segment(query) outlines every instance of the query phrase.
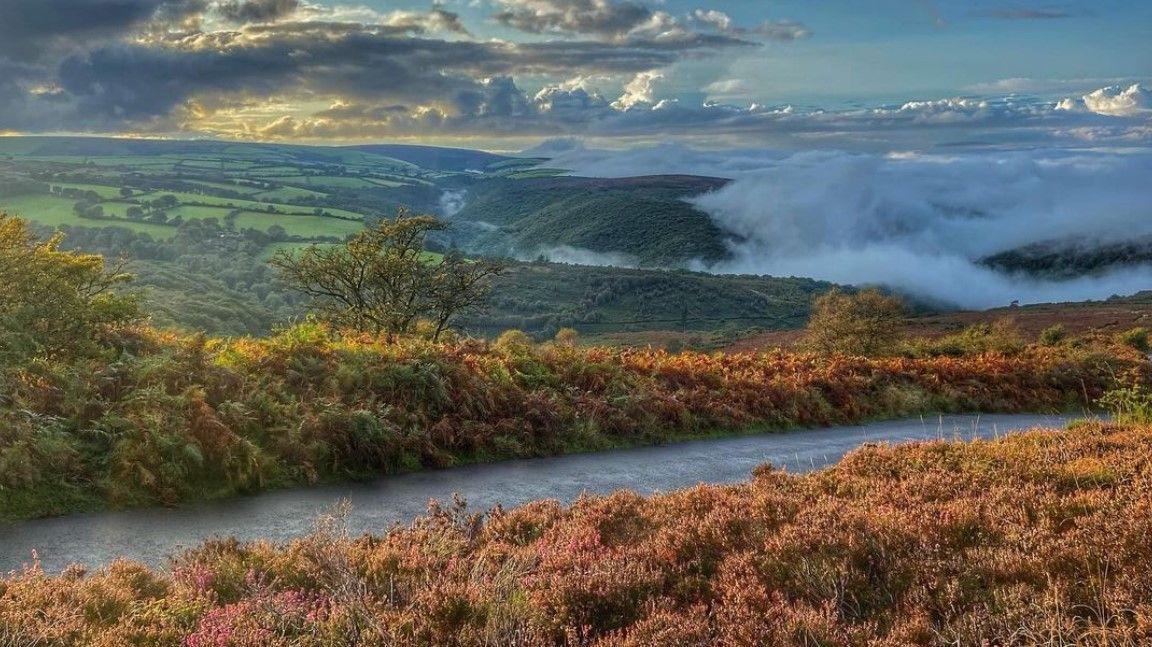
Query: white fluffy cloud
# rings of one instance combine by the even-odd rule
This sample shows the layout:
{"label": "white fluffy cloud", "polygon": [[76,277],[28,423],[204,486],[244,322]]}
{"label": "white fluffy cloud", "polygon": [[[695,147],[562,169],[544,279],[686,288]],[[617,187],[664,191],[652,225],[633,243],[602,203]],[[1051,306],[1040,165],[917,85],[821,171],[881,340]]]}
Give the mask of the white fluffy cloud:
{"label": "white fluffy cloud", "polygon": [[1152,112],[1152,93],[1137,83],[1126,87],[1118,86],[1111,86],[1099,89],[1077,98],[1068,98],[1059,102],[1057,106],[1060,110],[1073,111],[1086,111],[1102,115],[1122,117],[1143,115]]}

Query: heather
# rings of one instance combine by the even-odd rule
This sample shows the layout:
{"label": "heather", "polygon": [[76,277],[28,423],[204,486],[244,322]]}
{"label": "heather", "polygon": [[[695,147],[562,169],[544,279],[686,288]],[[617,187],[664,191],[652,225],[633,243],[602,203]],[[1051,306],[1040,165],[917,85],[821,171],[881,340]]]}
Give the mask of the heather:
{"label": "heather", "polygon": [[702,486],[646,498],[627,491],[580,499],[568,508],[550,500],[473,516],[460,507],[433,507],[426,517],[376,536],[348,537],[333,520],[320,522],[314,534],[286,545],[209,541],[175,558],[169,571],[152,571],[124,560],[88,574],[79,566],[53,577],[32,566],[0,582],[0,638],[10,644],[243,646],[332,645],[1013,645],[1140,645],[1152,642],[1152,462],[1152,426],[1083,423],[1066,430],[1036,430],[989,441],[863,447],[828,469],[799,477],[762,465],[745,484]]}
{"label": "heather", "polygon": [[933,411],[1046,411],[1085,407],[1114,383],[1114,375],[1137,365],[1139,355],[1123,348],[1031,347],[1012,354],[989,353],[963,357],[870,358],[777,352],[730,354],[671,353],[649,349],[582,348],[565,341],[535,345],[522,334],[510,333],[495,342],[466,339],[437,344],[415,337],[389,342],[381,336],[335,332],[321,325],[304,324],[267,338],[214,339],[130,325],[103,333],[104,353],[76,358],[34,357],[7,370],[0,420],[0,517],[17,518],[111,505],[173,504],[287,485],[372,476],[472,462],[655,443],[704,434],[836,424]]}

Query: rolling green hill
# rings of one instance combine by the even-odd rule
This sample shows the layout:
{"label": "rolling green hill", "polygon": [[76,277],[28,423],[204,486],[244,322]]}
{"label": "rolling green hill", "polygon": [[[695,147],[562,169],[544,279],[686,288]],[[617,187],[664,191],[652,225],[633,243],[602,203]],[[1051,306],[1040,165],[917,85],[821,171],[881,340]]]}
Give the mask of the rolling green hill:
{"label": "rolling green hill", "polygon": [[718,276],[660,269],[725,258],[727,241],[707,216],[684,199],[723,187],[724,179],[684,176],[601,179],[555,176],[560,170],[536,167],[542,160],[522,159],[471,150],[399,145],[324,147],[220,142],[53,137],[0,137],[0,209],[28,219],[45,235],[58,228],[68,231],[67,245],[130,260],[157,324],[216,334],[262,334],[303,314],[301,299],[281,286],[265,261],[277,250],[316,244],[332,244],[406,205],[419,213],[448,212],[447,198],[463,198],[464,207],[429,250],[442,251],[453,246],[472,254],[532,260],[541,255],[564,261],[557,251],[612,254],[606,259],[646,270],[521,261],[495,283],[491,307],[461,320],[464,331],[490,336],[515,327],[542,338],[568,326],[592,337],[614,333],[701,332],[786,328],[803,322],[812,297],[829,285],[803,279]]}
{"label": "rolling green hill", "polygon": [[1121,242],[1055,241],[1025,246],[986,257],[980,262],[999,271],[1028,274],[1036,277],[1054,279],[1067,279],[1100,273],[1120,268],[1152,263],[1152,236],[1144,236]]}
{"label": "rolling green hill", "polygon": [[460,244],[470,251],[530,258],[558,247],[570,247],[593,252],[625,254],[642,266],[682,266],[692,260],[715,261],[727,256],[723,232],[704,214],[684,199],[722,187],[727,180],[689,176],[655,176],[617,179],[601,179],[570,177],[483,180],[468,189],[465,207],[453,217],[454,222],[473,225],[474,237],[461,239]]}

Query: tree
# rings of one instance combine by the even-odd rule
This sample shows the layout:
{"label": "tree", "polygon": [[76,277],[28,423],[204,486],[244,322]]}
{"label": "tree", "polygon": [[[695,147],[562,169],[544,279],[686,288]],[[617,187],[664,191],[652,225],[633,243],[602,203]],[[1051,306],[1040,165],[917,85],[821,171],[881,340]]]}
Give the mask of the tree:
{"label": "tree", "polygon": [[119,190],[119,195],[123,198],[130,198],[133,194],[132,189],[127,187],[121,187]]}
{"label": "tree", "polygon": [[340,246],[312,246],[297,253],[282,251],[269,261],[295,289],[313,298],[313,311],[322,319],[336,326],[393,337],[411,332],[417,323],[425,320],[431,324],[433,339],[438,339],[454,317],[465,309],[477,306],[487,297],[490,278],[502,271],[501,266],[492,262],[469,260],[453,253],[433,260],[425,251],[424,244],[428,233],[444,228],[442,221],[430,216],[416,216],[402,208],[394,221],[382,220],[373,228],[364,230]]}
{"label": "tree", "polygon": [[139,220],[143,219],[144,215],[144,211],[141,207],[136,205],[132,205],[127,208],[126,212],[126,216],[130,219],[135,220]]}
{"label": "tree", "polygon": [[46,241],[37,240],[24,221],[0,214],[0,290],[0,356],[8,357],[35,354],[50,356],[83,354],[97,346],[100,333],[109,327],[136,319],[139,315],[136,297],[116,292],[117,286],[130,280],[131,276],[123,272],[121,266],[106,267],[103,256],[59,250],[64,235],[58,233]]}
{"label": "tree", "polygon": [[899,298],[886,295],[875,289],[865,290],[851,295],[835,288],[815,299],[813,311],[806,329],[804,346],[817,352],[830,354],[835,353],[868,356],[882,355],[893,351],[902,339],[902,329],[906,314],[904,304]]}

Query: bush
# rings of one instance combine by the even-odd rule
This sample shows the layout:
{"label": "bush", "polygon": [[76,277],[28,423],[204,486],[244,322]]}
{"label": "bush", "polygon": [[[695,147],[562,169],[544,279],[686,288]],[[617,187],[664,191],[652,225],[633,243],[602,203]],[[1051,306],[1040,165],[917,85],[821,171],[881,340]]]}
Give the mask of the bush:
{"label": "bush", "polygon": [[1141,327],[1137,327],[1118,334],[1117,340],[1123,344],[1145,353],[1152,351],[1152,345],[1149,340],[1149,332],[1147,328]]}
{"label": "bush", "polygon": [[1146,385],[1134,380],[1130,385],[1116,388],[1108,391],[1099,399],[1098,404],[1110,413],[1116,422],[1135,424],[1152,424],[1152,392]]}
{"label": "bush", "polygon": [[1039,344],[1046,346],[1056,346],[1063,342],[1067,337],[1067,333],[1065,327],[1061,324],[1056,324],[1041,331],[1039,338]]}
{"label": "bush", "polygon": [[1026,344],[1013,319],[1003,318],[989,323],[980,323],[969,326],[959,333],[932,340],[921,339],[909,345],[909,352],[914,356],[939,356],[962,357],[993,353],[1008,355],[1018,354],[1026,348]]}
{"label": "bush", "polygon": [[815,299],[811,317],[805,331],[804,347],[825,354],[845,354],[863,356],[879,356],[893,353],[902,339],[902,329],[907,314],[901,300],[872,289],[849,295],[836,288]]}

